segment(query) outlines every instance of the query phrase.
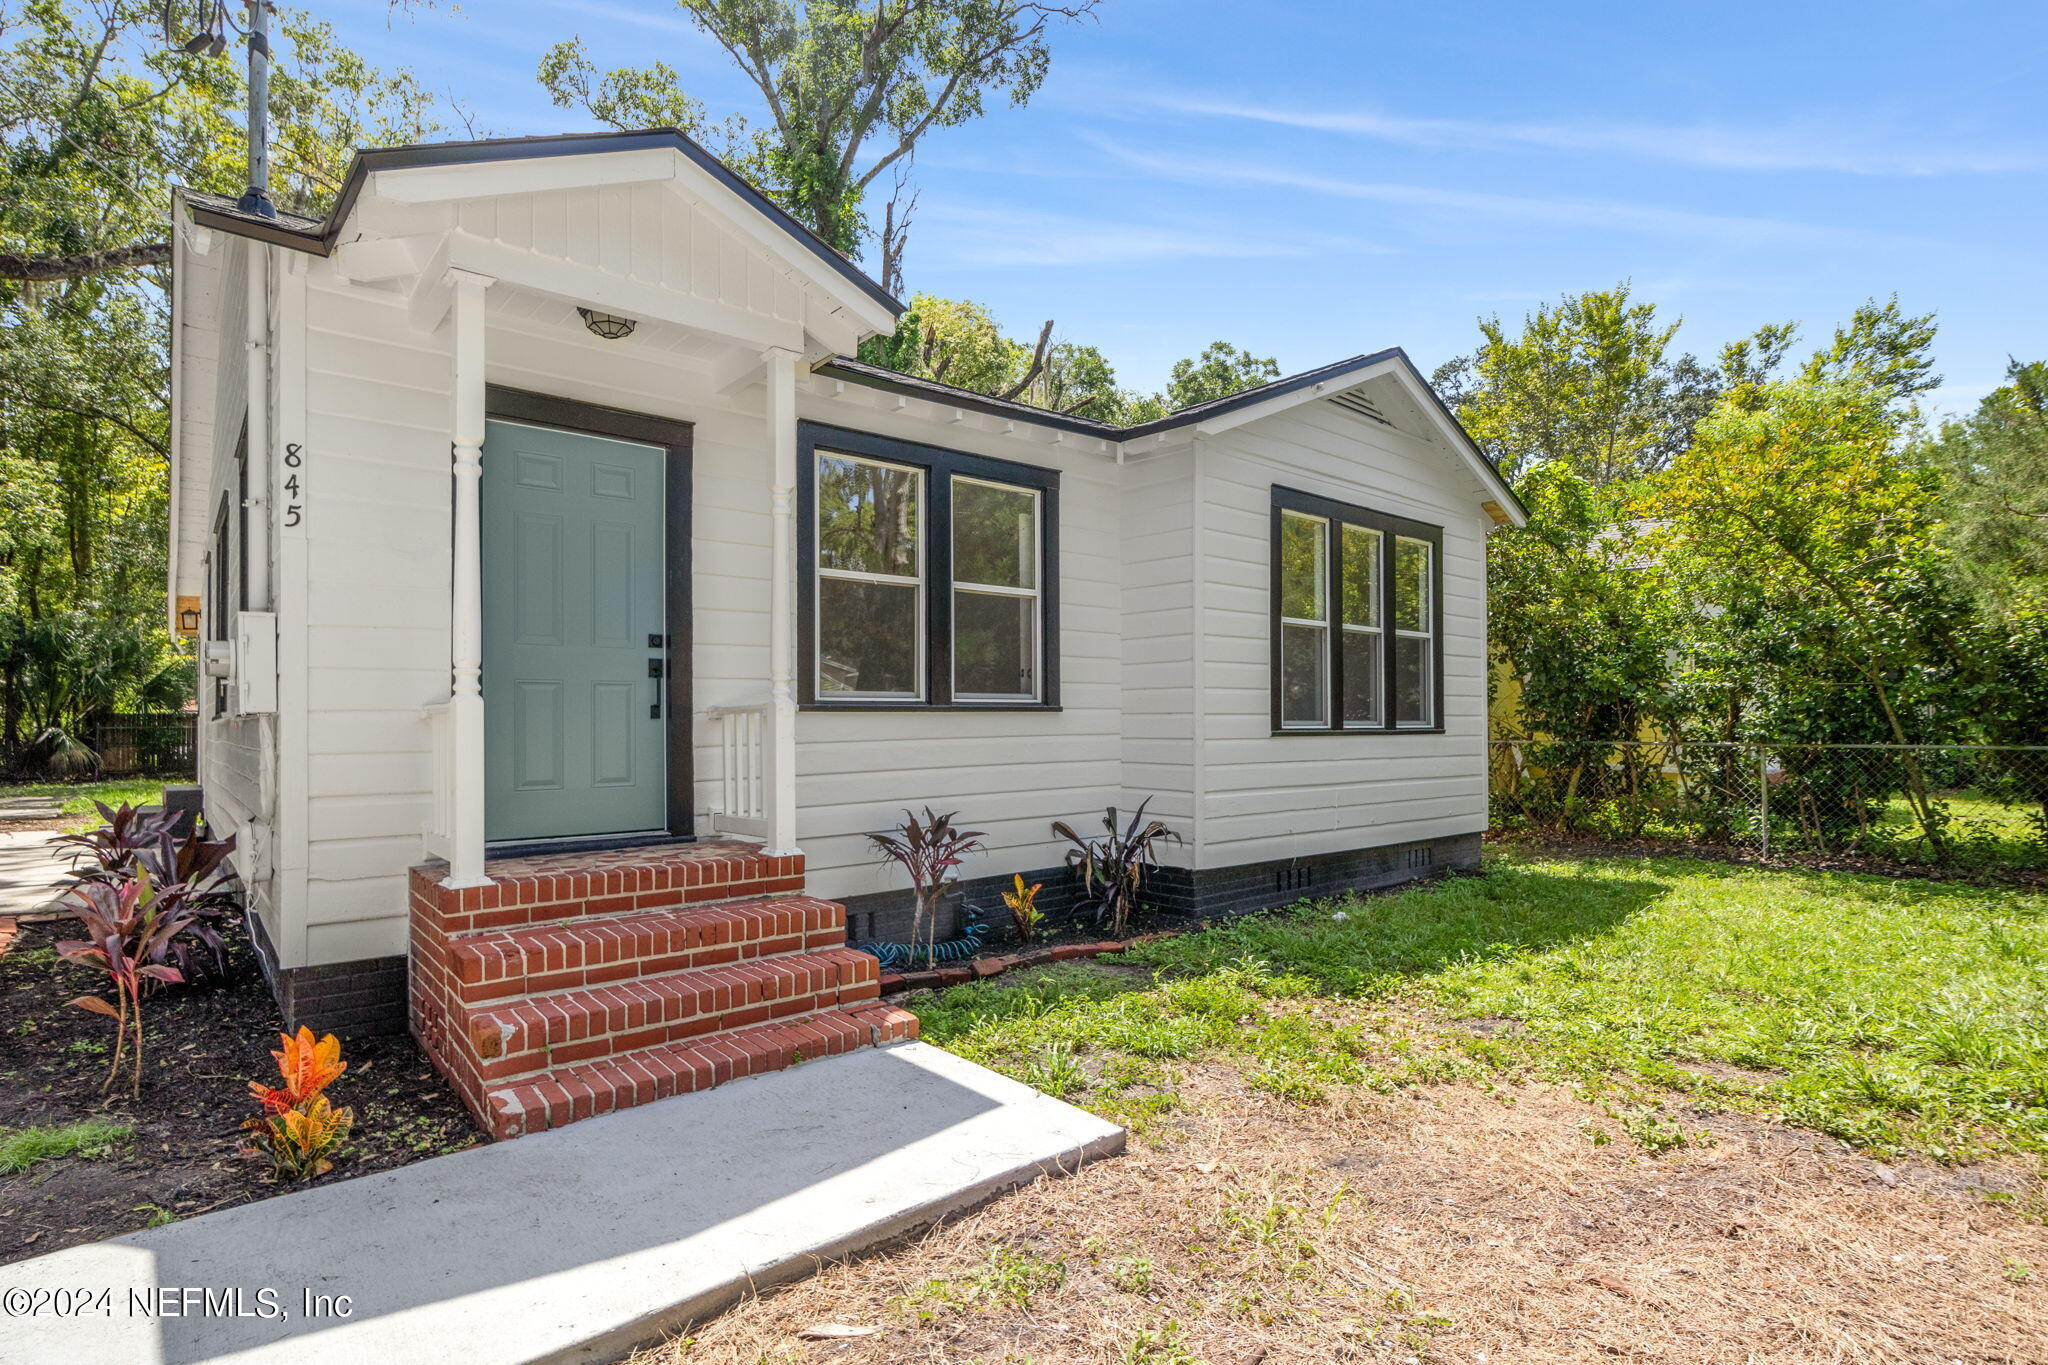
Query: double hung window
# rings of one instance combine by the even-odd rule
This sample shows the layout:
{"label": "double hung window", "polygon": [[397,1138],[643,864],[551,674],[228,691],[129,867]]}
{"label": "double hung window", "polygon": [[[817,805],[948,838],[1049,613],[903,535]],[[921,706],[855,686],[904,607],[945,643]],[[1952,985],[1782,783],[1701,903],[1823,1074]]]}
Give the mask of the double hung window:
{"label": "double hung window", "polygon": [[805,422],[800,429],[799,521],[804,572],[800,611],[804,658],[800,689],[802,703],[817,707],[1049,707],[1057,704],[1057,472]]}
{"label": "double hung window", "polygon": [[1274,488],[1272,510],[1273,639],[1272,658],[1273,727],[1282,732],[1433,730],[1441,726],[1440,528],[1287,489]]}

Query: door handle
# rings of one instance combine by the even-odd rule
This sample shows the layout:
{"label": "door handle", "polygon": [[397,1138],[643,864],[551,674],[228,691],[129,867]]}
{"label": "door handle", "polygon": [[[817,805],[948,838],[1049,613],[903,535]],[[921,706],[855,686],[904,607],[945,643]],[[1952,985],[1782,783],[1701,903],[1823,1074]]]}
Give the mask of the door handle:
{"label": "door handle", "polygon": [[650,708],[650,718],[659,719],[662,714],[662,682],[665,672],[663,659],[651,657],[648,661],[648,675],[654,684],[653,699]]}

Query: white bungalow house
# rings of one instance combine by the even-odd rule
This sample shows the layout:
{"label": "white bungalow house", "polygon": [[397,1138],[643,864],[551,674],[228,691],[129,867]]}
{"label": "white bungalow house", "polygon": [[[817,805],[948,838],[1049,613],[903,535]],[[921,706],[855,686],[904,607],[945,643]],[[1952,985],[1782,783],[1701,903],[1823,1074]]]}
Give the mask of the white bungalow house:
{"label": "white bungalow house", "polygon": [[893,330],[900,305],[683,135],[658,131],[427,145],[360,153],[330,218],[260,217],[198,192],[175,202],[171,578],[174,616],[204,640],[200,777],[208,822],[235,834],[259,949],[289,1021],[344,1031],[410,1027],[494,1132],[514,1133],[914,1028],[876,998],[874,963],[843,940],[899,932],[908,892],[864,837],[927,803],[986,833],[987,850],[966,872],[969,899],[1014,872],[1063,885],[1055,819],[1084,827],[1144,800],[1182,836],[1153,889],[1170,911],[1221,914],[1473,864],[1487,816],[1484,556],[1488,530],[1522,516],[1514,496],[1399,349],[1367,353],[1137,427],[1120,428],[882,371],[850,358],[863,338]]}

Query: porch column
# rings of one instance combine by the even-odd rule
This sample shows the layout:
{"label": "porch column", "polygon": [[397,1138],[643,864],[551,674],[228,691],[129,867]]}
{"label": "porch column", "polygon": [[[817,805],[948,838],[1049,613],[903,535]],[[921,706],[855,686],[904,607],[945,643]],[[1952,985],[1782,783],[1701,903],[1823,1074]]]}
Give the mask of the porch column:
{"label": "porch column", "polygon": [[772,346],[762,353],[766,372],[767,416],[772,456],[772,557],[770,591],[770,707],[765,760],[768,781],[766,853],[772,856],[798,855],[796,835],[796,707],[793,684],[795,618],[795,542],[794,527],[797,456],[795,396],[800,355],[787,349]]}
{"label": "porch column", "polygon": [[452,805],[449,814],[449,874],[442,885],[452,888],[488,885],[484,871],[485,731],[480,679],[483,646],[480,529],[481,448],[486,434],[485,290],[493,278],[460,269],[447,271],[454,343],[452,455],[454,478],[451,686]]}

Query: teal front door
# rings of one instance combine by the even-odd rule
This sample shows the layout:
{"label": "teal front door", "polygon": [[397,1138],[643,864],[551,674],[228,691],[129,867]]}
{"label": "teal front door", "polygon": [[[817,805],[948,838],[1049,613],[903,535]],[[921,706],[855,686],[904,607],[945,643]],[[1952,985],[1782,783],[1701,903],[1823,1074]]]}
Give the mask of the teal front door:
{"label": "teal front door", "polygon": [[486,839],[500,842],[664,830],[668,821],[665,580],[665,452],[661,447],[495,419],[488,424],[482,477],[483,675],[486,723]]}

